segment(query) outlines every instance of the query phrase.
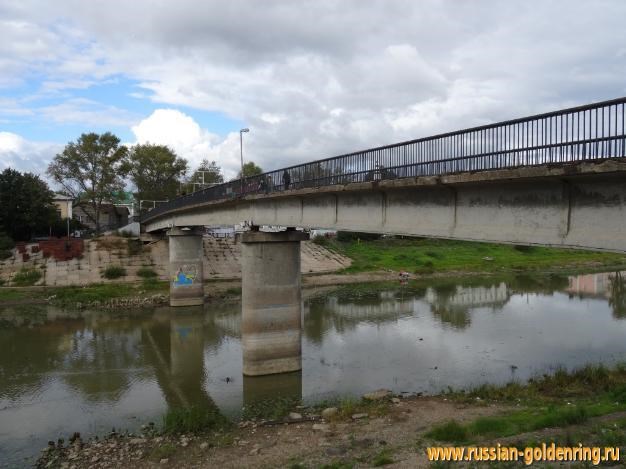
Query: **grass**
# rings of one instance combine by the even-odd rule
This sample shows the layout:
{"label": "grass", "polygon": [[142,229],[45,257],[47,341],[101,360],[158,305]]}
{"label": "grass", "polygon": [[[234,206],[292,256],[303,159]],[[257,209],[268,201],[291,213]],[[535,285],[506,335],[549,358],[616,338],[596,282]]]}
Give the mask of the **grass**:
{"label": "grass", "polygon": [[450,392],[447,397],[459,400],[468,401],[474,401],[478,398],[485,400],[505,402],[520,402],[532,405],[542,405],[561,402],[565,399],[583,398],[595,399],[603,395],[612,400],[626,404],[626,366],[620,364],[611,369],[601,365],[589,365],[570,371],[563,368],[557,368],[553,374],[546,374],[532,378],[524,385],[514,382],[501,386],[485,384],[467,392]]}
{"label": "grass", "polygon": [[102,274],[104,278],[112,280],[113,279],[117,279],[121,277],[126,276],[126,269],[121,266],[109,266],[104,270]]}
{"label": "grass", "polygon": [[20,290],[8,288],[2,288],[0,291],[0,302],[19,301],[30,299],[36,299],[42,296],[30,291]]}
{"label": "grass", "polygon": [[31,286],[38,282],[42,277],[41,270],[37,269],[30,269],[22,268],[15,274],[12,280],[13,285],[21,287],[26,286]]}
{"label": "grass", "polygon": [[337,414],[330,421],[335,421],[350,420],[352,415],[361,413],[365,413],[372,417],[380,417],[388,414],[390,410],[389,400],[385,399],[374,401],[370,401],[349,396],[335,399],[327,400],[320,402],[313,407],[319,412],[328,407],[336,407],[338,410]]}
{"label": "grass", "polygon": [[228,428],[233,424],[225,417],[221,415],[217,409],[192,406],[188,408],[175,408],[169,409],[163,418],[163,428],[165,433],[174,434],[193,433],[197,434],[211,432]]}
{"label": "grass", "polygon": [[136,296],[148,292],[167,292],[169,287],[168,282],[153,279],[145,279],[139,284],[125,283],[109,284],[111,283],[94,284],[83,286],[53,287],[48,287],[44,289],[30,289],[24,290],[18,289],[4,288],[0,289],[0,302],[8,302],[34,300],[39,300],[50,298],[51,303],[61,306],[69,306],[79,303],[103,302],[110,299]]}
{"label": "grass", "polygon": [[227,296],[241,296],[242,291],[241,287],[230,287],[226,289],[224,293]]}
{"label": "grass", "polygon": [[294,396],[278,396],[274,398],[256,401],[245,406],[242,410],[242,418],[245,420],[276,420],[284,418],[298,406],[301,404],[301,400]]}
{"label": "grass", "polygon": [[151,267],[145,266],[143,267],[142,267],[137,271],[137,275],[142,278],[147,279],[156,278],[157,276],[157,272],[153,269]]}
{"label": "grass", "polygon": [[130,284],[94,284],[82,287],[77,286],[65,287],[58,287],[51,290],[52,296],[55,296],[54,302],[63,305],[68,305],[76,303],[89,303],[99,301],[105,301],[109,299],[130,296],[135,292],[135,287]]}
{"label": "grass", "polygon": [[626,257],[621,254],[553,248],[521,246],[421,238],[408,238],[404,239],[384,238],[385,239],[362,241],[341,241],[333,240],[328,244],[335,250],[353,259],[352,265],[344,271],[351,273],[388,269],[421,274],[425,273],[455,271],[490,272],[508,270],[535,270],[559,267],[576,267],[593,265],[598,266],[613,266],[626,264]]}
{"label": "grass", "polygon": [[384,449],[377,453],[374,457],[371,462],[373,467],[379,467],[391,464],[395,462],[391,455],[391,451],[388,449]]}
{"label": "grass", "polygon": [[504,437],[547,428],[556,428],[585,423],[591,417],[618,410],[614,408],[608,409],[597,406],[592,405],[588,406],[565,406],[543,409],[528,409],[491,417],[482,417],[464,425],[453,420],[434,427],[424,436],[439,441],[461,443],[476,440],[482,438],[493,438]]}
{"label": "grass", "polygon": [[167,459],[173,455],[177,452],[177,448],[174,444],[168,443],[164,443],[152,449],[149,455],[149,458],[159,462],[162,459]]}
{"label": "grass", "polygon": [[159,292],[157,291],[168,292],[169,290],[169,283],[166,281],[161,281],[156,278],[152,277],[153,278],[144,278],[141,284],[141,289],[147,292]]}
{"label": "grass", "polygon": [[432,428],[425,436],[434,440],[458,443],[472,441],[483,438],[505,437],[546,428],[556,428],[584,424],[591,418],[626,410],[626,367],[619,365],[612,369],[599,365],[589,365],[568,373],[565,369],[559,369],[553,374],[531,379],[527,385],[511,383],[504,386],[484,385],[466,393],[448,393],[447,397],[475,402],[477,398],[488,401],[511,402],[526,405],[524,409],[495,416],[482,417],[464,425],[453,420]]}

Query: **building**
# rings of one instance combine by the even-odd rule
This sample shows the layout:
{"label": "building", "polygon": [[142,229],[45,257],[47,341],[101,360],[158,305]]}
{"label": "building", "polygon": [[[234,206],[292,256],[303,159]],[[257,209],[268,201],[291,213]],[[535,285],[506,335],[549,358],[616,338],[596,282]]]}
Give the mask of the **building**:
{"label": "building", "polygon": [[[129,211],[128,207],[122,206],[118,206],[108,203],[103,203],[99,215],[100,231],[115,230],[128,224],[129,222]],[[73,218],[77,220],[90,229],[95,231],[96,227],[94,219],[94,211],[91,205],[87,204],[82,204],[75,207],[73,211]]]}
{"label": "building", "polygon": [[60,193],[56,193],[53,198],[53,202],[56,207],[56,210],[59,215],[61,219],[72,218],[73,216],[73,198]]}

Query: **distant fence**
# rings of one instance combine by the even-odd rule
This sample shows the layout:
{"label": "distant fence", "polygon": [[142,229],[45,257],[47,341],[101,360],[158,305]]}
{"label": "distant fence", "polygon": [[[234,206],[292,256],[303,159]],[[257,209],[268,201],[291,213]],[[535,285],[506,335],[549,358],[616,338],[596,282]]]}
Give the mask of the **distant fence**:
{"label": "distant fence", "polygon": [[270,193],[279,191],[399,178],[441,175],[454,173],[598,159],[626,156],[625,119],[626,97],[612,100],[433,136],[365,150],[272,171],[253,177],[221,184],[180,197],[159,205],[141,216],[143,222],[170,210],[210,201],[232,199],[255,193]]}

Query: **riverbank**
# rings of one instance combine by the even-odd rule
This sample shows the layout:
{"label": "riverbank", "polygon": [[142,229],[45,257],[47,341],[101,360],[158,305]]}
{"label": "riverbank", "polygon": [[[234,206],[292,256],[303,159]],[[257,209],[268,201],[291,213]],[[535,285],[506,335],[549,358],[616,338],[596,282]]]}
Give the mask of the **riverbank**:
{"label": "riverbank", "polygon": [[[70,444],[51,443],[43,452],[37,467],[127,467],[246,467],[339,468],[376,467],[429,467],[425,448],[441,445],[463,445],[494,446],[499,443],[520,448],[554,442],[558,445],[571,446],[577,445],[626,448],[626,367],[620,365],[610,369],[591,365],[570,373],[562,370],[530,380],[527,384],[512,383],[502,386],[482,386],[469,392],[452,392],[435,397],[395,396],[385,391],[367,394],[360,400],[350,399],[307,407],[293,403],[291,407],[279,401],[273,406],[264,406],[266,418],[261,414],[254,419],[234,423],[214,415],[176,420],[183,424],[160,430],[153,425],[145,425],[139,434],[111,434],[101,439],[83,441],[75,435]],[[184,424],[206,422],[206,427],[188,431]]]}
{"label": "riverbank", "polygon": [[[305,289],[349,284],[398,281],[398,272],[406,272],[409,279],[422,280],[461,277],[526,274],[534,272],[563,274],[611,270],[615,271],[626,270],[626,256],[622,254],[549,248],[491,244],[444,240],[422,239],[389,239],[340,241],[323,238],[319,241],[328,249],[350,258],[353,263],[341,271],[303,274],[302,284]],[[81,309],[91,307],[119,309],[168,304],[169,282],[150,277],[139,281],[123,281],[64,287],[39,286],[18,288],[12,287],[0,287],[0,307],[20,304],[51,304],[57,306]],[[239,298],[241,290],[240,278],[233,277],[205,281],[205,296],[207,301],[220,301]]]}
{"label": "riverbank", "polygon": [[518,245],[512,245],[423,238],[402,238],[398,237],[364,240],[357,238],[341,241],[337,239],[316,238],[315,241],[328,249],[350,258],[353,263],[343,271],[350,274],[383,270],[402,271],[417,275],[426,275],[451,272],[458,273],[495,273],[509,271],[523,271],[601,267],[626,266],[626,255],[616,253]]}

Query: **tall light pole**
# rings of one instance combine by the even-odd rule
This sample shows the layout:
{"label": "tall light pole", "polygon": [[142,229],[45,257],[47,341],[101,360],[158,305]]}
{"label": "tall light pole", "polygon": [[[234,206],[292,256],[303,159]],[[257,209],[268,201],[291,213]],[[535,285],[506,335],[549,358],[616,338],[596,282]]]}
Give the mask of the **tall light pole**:
{"label": "tall light pole", "polygon": [[241,175],[240,179],[241,185],[241,196],[243,196],[244,188],[244,173],[243,152],[243,148],[242,137],[243,133],[245,133],[249,132],[249,128],[244,128],[240,130],[240,145],[241,167]]}

